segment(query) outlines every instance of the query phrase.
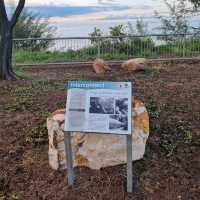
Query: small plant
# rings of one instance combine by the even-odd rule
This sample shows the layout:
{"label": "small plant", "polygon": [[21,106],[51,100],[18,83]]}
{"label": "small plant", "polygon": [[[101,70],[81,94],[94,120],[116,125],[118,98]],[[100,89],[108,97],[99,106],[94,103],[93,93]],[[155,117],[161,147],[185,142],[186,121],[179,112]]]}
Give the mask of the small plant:
{"label": "small plant", "polygon": [[190,144],[192,141],[192,133],[188,124],[183,121],[181,121],[177,122],[175,129],[174,127],[167,127],[167,129],[161,132],[160,144],[161,150],[165,155],[169,157],[172,156],[176,149],[180,144]]}
{"label": "small plant", "polygon": [[159,77],[160,71],[159,70],[152,67],[148,65],[146,65],[145,64],[144,69],[145,74],[150,75],[157,77]]}
{"label": "small plant", "polygon": [[26,138],[26,142],[27,142],[33,145],[34,146],[38,146],[36,145],[42,144],[46,142],[47,142],[48,138],[48,134],[47,130],[46,123],[45,124],[41,124],[37,126],[32,128],[30,132]]}
{"label": "small plant", "polygon": [[158,147],[158,145],[150,138],[148,142],[147,143],[145,151],[144,159],[146,160],[150,160],[153,159],[154,156],[159,152]]}
{"label": "small plant", "polygon": [[151,102],[145,102],[145,105],[148,111],[149,115],[151,119],[156,119],[160,116],[159,115],[157,111],[157,106],[155,102],[149,101]]}
{"label": "small plant", "polygon": [[178,145],[176,140],[174,140],[173,136],[165,134],[162,134],[161,138],[160,147],[162,152],[168,157],[172,156],[172,155],[177,147],[177,145]]}

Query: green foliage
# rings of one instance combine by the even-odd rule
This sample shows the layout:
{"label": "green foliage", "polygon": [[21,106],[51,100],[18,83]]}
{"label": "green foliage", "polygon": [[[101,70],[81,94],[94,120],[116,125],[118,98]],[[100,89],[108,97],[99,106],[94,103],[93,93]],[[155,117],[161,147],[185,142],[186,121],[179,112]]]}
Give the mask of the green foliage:
{"label": "green foliage", "polygon": [[[132,57],[160,58],[167,57],[180,57],[198,55],[199,53],[200,40],[199,36],[181,38],[177,36],[175,40],[174,37],[163,37],[158,39],[162,42],[158,45],[151,37],[140,37],[130,36],[123,25],[118,26],[112,27],[110,29],[109,37],[97,38],[100,37],[105,36],[101,30],[97,28],[90,34],[91,38],[91,45],[80,49],[76,50],[69,49],[65,51],[50,51],[42,47],[42,44],[37,44],[41,47],[35,48],[26,49],[20,48],[15,51],[15,59],[16,63],[24,64],[23,63],[29,64],[40,63],[62,62],[73,61],[90,61],[95,59],[99,55],[105,59],[123,60]],[[136,31],[140,31],[141,33],[145,31],[144,23],[138,20],[138,27],[136,27]],[[33,47],[34,45],[28,44]]]}
{"label": "green foliage", "polygon": [[152,101],[148,101],[150,102],[145,102],[145,105],[149,114],[151,120],[152,119],[157,119],[159,115],[158,116],[157,107],[158,107],[156,103]]}
{"label": "green foliage", "polygon": [[186,1],[184,0],[177,0],[175,4],[175,2],[171,3],[170,4],[168,0],[163,0],[169,12],[169,16],[165,17],[161,15],[157,12],[156,13],[157,18],[160,19],[161,23],[161,25],[159,28],[163,34],[186,34],[188,31],[189,27],[188,22],[186,18],[188,16],[187,9]]}
{"label": "green foliage", "polygon": [[[128,32],[125,31],[125,27],[122,25],[117,25],[119,26],[110,27],[110,31],[108,36],[112,38],[103,38],[97,39],[99,38],[97,37],[104,36],[103,32],[99,29],[95,28],[93,32],[89,35],[93,37],[95,37],[91,39],[92,44],[94,44],[94,48],[92,52],[94,52],[94,55],[97,55],[97,50],[99,47],[100,51],[101,57],[106,58],[110,57],[108,58],[118,59],[122,58],[126,59],[130,56],[135,56],[135,57],[143,55],[144,56],[148,56],[150,55],[152,51],[150,49],[154,48],[155,44],[154,43],[150,38],[136,37],[130,37],[128,33]],[[143,24],[140,25],[141,30],[139,31],[142,31]],[[79,50],[83,53],[83,49]],[[138,22],[138,27],[139,25],[139,20]],[[146,49],[143,48],[146,47]]]}
{"label": "green foliage", "polygon": [[[50,39],[53,35],[55,28],[51,27],[48,22],[49,21],[44,21],[40,16],[39,14],[34,14],[28,11],[29,10],[24,10],[26,11],[23,11],[19,18],[17,23],[15,26],[13,33],[13,38],[39,38],[44,37]],[[33,50],[47,49],[50,46],[51,42],[50,40],[40,40],[42,41],[34,40],[27,40],[25,41],[15,42],[15,48],[19,49],[20,48],[28,49]]]}
{"label": "green foliage", "polygon": [[139,18],[138,20],[137,18],[136,25],[137,34],[142,35],[146,35],[148,32],[148,24],[144,22],[142,18]]}
{"label": "green foliage", "polygon": [[17,76],[26,78],[26,76],[24,70],[21,68],[15,68],[14,71]]}
{"label": "green foliage", "polygon": [[110,36],[116,37],[125,36],[127,35],[124,29],[124,26],[122,25],[116,25],[118,26],[110,27]]}
{"label": "green foliage", "polygon": [[[179,0],[172,2],[168,0],[163,0],[168,10],[169,15],[167,16],[166,17],[160,14],[156,10],[156,16],[161,22],[161,26],[157,28],[157,29],[161,31],[162,34],[179,34],[179,37],[175,36],[163,36],[156,38],[159,40],[167,42],[169,44],[173,44],[177,42],[184,44],[185,40],[186,40],[185,35],[189,33],[193,33],[194,35],[198,35],[199,33],[200,27],[195,27],[191,26],[188,20],[188,17],[192,17],[191,16],[198,11],[189,7],[188,6],[188,1],[184,0]],[[194,4],[196,2],[195,6],[197,7],[200,5],[198,0],[197,1],[193,1]]]}
{"label": "green foliage", "polygon": [[93,32],[88,35],[92,38],[91,40],[92,44],[97,44],[99,40],[100,39],[97,37],[102,37],[103,36],[103,32],[99,29],[95,27]]}

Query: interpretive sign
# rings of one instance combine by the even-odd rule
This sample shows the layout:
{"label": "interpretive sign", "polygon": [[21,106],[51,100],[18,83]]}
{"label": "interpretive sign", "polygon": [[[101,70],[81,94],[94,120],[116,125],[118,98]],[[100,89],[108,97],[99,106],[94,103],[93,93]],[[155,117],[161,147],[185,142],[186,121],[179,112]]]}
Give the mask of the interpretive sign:
{"label": "interpretive sign", "polygon": [[132,84],[128,82],[98,82],[76,81],[69,81],[68,84],[68,92],[67,99],[65,127],[65,131],[73,131],[102,133],[123,134],[131,134],[131,106],[132,88]]}
{"label": "interpretive sign", "polygon": [[105,82],[83,81],[69,81],[67,87],[67,98],[65,120],[65,125],[64,129],[65,133],[64,137],[66,156],[67,164],[68,182],[71,186],[74,182],[73,160],[71,142],[71,132],[105,133],[110,134],[117,134],[126,135],[127,141],[127,191],[132,193],[132,188],[133,184],[132,179],[132,129],[131,131],[132,125],[131,111],[132,105],[132,82]]}

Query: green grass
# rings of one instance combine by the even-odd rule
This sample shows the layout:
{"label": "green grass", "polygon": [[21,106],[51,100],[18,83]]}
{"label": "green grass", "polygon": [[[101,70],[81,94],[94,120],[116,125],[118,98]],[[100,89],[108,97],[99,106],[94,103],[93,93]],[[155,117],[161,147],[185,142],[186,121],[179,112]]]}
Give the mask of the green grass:
{"label": "green grass", "polygon": [[23,68],[15,67],[13,68],[15,69],[13,69],[17,76],[23,79],[31,79],[31,77],[27,76],[27,75],[24,70]]}
{"label": "green grass", "polygon": [[[39,63],[46,63],[59,62],[63,62],[69,60],[71,60],[72,56],[71,54],[63,52],[58,52],[40,51],[21,51],[23,50],[16,52],[15,57],[16,55],[16,63],[26,63],[30,64]],[[75,57],[74,55],[73,57]]]}

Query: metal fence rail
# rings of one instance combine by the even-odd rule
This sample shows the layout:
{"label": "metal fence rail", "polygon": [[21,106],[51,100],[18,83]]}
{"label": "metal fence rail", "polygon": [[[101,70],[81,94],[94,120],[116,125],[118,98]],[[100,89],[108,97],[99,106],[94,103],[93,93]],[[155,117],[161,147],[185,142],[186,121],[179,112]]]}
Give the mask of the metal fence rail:
{"label": "metal fence rail", "polygon": [[80,62],[91,61],[98,57],[108,60],[124,60],[129,58],[144,57],[153,59],[168,58],[174,58],[199,57],[200,53],[200,36],[198,35],[186,34],[188,35],[180,34],[169,34],[167,35],[157,34],[156,34],[142,36],[142,35],[115,37],[86,37],[40,38],[35,38],[13,39],[13,62],[17,65],[19,64],[24,65],[31,64],[38,65],[47,63],[60,63],[78,61]]}

